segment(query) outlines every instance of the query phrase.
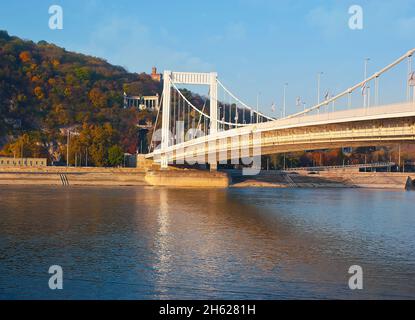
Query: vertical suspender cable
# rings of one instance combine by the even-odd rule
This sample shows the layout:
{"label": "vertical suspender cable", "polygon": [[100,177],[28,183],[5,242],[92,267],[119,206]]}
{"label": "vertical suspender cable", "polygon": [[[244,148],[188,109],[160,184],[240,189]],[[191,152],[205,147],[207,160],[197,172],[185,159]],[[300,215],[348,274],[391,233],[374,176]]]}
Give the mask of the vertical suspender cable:
{"label": "vertical suspender cable", "polygon": [[412,55],[410,56],[408,56],[408,75],[406,80],[407,82],[407,100],[409,103],[410,99],[410,94],[411,96],[410,87],[409,78],[412,72]]}

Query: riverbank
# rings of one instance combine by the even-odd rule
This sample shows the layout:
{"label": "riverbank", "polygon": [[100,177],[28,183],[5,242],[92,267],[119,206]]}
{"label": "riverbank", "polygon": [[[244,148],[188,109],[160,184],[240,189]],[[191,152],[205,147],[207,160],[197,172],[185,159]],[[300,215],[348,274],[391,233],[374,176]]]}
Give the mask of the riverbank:
{"label": "riverbank", "polygon": [[207,171],[187,170],[145,170],[133,168],[95,168],[51,167],[28,168],[24,167],[4,167],[0,169],[0,185],[40,185],[63,186],[155,186],[178,187],[213,188],[227,188],[230,182],[227,174],[220,172],[211,173]]}
{"label": "riverbank", "polygon": [[345,172],[341,171],[321,172],[310,174],[307,172],[292,172],[270,171],[262,171],[258,176],[252,177],[245,177],[235,170],[230,173],[233,180],[232,187],[237,188],[255,187],[268,188],[364,188],[387,189],[397,189],[404,190],[407,183],[408,177],[415,179],[415,173],[402,173],[380,172]]}
{"label": "riverbank", "polygon": [[388,173],[372,172],[368,173],[350,172],[322,172],[311,174],[303,172],[262,171],[258,176],[242,176],[241,171],[232,170],[224,172],[213,172],[197,170],[175,169],[165,170],[147,170],[132,168],[88,168],[44,167],[35,168],[11,167],[2,167],[0,171],[0,185],[40,185],[63,186],[150,186],[173,187],[208,188],[335,188],[353,188],[404,189],[409,177],[415,179],[415,173]]}

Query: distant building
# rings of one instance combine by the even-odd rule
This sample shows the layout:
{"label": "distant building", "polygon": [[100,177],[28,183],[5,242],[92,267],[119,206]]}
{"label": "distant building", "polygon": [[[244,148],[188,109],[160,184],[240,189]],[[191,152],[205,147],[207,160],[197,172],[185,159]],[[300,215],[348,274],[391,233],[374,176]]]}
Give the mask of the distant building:
{"label": "distant building", "polygon": [[22,125],[22,123],[20,119],[5,118],[4,120],[6,124],[12,126],[14,130],[15,129],[20,129]]}
{"label": "distant building", "polygon": [[157,74],[157,69],[158,68],[154,67],[152,69],[151,77],[154,81],[161,82],[162,78],[162,75],[158,73]]}
{"label": "distant building", "polygon": [[46,167],[47,165],[47,159],[45,158],[22,158],[4,157],[0,157],[0,167]]}
{"label": "distant building", "polygon": [[128,96],[125,92],[124,94],[124,108],[131,108],[133,107],[137,108],[141,111],[147,110],[150,111],[154,111],[159,109],[159,95],[153,96]]}

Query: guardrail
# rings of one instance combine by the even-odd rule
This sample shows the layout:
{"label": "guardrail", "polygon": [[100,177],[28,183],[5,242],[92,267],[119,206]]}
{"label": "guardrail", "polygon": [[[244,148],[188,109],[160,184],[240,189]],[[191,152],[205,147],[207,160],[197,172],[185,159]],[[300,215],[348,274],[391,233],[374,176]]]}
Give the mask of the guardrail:
{"label": "guardrail", "polygon": [[379,162],[377,163],[358,164],[352,165],[347,165],[329,166],[307,167],[288,168],[284,170],[287,171],[324,171],[336,169],[351,169],[356,168],[354,169],[366,168],[370,168],[391,167],[396,165],[396,163],[394,162]]}

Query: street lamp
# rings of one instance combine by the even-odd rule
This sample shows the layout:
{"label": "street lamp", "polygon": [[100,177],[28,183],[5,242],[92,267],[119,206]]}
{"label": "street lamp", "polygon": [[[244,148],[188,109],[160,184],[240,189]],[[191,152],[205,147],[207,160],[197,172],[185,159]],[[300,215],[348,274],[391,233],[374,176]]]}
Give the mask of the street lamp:
{"label": "street lamp", "polygon": [[67,167],[69,167],[69,149],[70,137],[70,133],[71,133],[69,129],[67,131]]}
{"label": "street lamp", "polygon": [[259,97],[261,94],[261,92],[258,92],[257,97],[257,118],[256,123],[259,123]]}
{"label": "street lamp", "polygon": [[72,134],[78,136],[79,136],[79,133],[75,131],[71,131],[70,129],[67,129],[67,167],[69,167],[69,152],[70,136]]}
{"label": "street lamp", "polygon": [[370,60],[370,58],[365,58],[364,63],[365,61],[364,66],[364,77],[365,81],[367,79],[367,75],[368,63]]}
{"label": "street lamp", "polygon": [[286,83],[284,84],[283,95],[283,116],[285,119],[286,115],[286,90],[288,86],[288,83]]}
{"label": "street lamp", "polygon": [[317,104],[320,104],[320,87],[321,77],[324,73],[323,72],[319,72],[317,75]]}
{"label": "street lamp", "polygon": [[[364,80],[366,81],[367,78],[368,64],[370,60],[370,58],[365,58],[364,63]],[[368,88],[366,82],[364,84],[364,90],[363,94],[364,102],[364,107],[366,107],[368,103],[367,100],[367,92]]]}

